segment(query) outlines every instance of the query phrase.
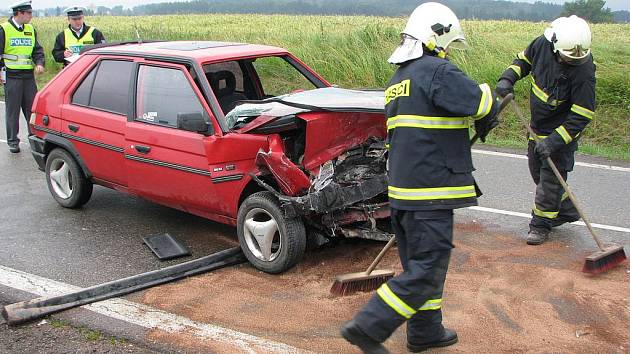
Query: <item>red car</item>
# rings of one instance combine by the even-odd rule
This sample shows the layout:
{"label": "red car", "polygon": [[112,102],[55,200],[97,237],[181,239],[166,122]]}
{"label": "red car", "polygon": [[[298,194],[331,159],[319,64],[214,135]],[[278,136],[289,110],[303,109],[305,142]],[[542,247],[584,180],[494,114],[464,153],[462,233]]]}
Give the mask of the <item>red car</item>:
{"label": "red car", "polygon": [[384,240],[390,237],[386,173],[385,122],[382,91],[358,91],[335,88],[286,50],[269,46],[219,42],[189,42],[111,43],[89,49],[62,71],[39,92],[35,100],[30,125],[34,134],[29,139],[33,155],[40,169],[45,171],[49,190],[56,201],[65,208],[77,208],[89,201],[94,183],[219,222],[237,226],[238,238],[246,257],[258,269],[272,273],[282,272],[298,262],[308,247],[316,247],[335,237],[355,237]]}

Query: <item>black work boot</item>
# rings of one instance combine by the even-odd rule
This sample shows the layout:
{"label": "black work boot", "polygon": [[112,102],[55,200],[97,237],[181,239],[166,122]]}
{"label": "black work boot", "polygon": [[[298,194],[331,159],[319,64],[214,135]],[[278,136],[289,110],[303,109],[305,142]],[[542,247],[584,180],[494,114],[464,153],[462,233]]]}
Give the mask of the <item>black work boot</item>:
{"label": "black work boot", "polygon": [[389,351],[379,342],[373,339],[364,333],[356,324],[354,320],[352,320],[343,325],[340,331],[342,337],[352,344],[359,347],[364,353],[369,354],[389,354]]}
{"label": "black work boot", "polygon": [[9,151],[12,153],[19,153],[20,151],[20,147],[17,145],[13,146],[9,146]]}
{"label": "black work boot", "polygon": [[539,245],[543,243],[547,240],[549,234],[549,230],[535,229],[531,229],[528,234],[526,240],[527,244],[530,245]]}
{"label": "black work boot", "polygon": [[458,338],[456,332],[447,328],[444,328],[444,333],[441,338],[433,341],[428,342],[416,343],[408,342],[407,345],[408,350],[414,353],[424,351],[430,348],[439,347],[444,347],[452,345],[458,342]]}

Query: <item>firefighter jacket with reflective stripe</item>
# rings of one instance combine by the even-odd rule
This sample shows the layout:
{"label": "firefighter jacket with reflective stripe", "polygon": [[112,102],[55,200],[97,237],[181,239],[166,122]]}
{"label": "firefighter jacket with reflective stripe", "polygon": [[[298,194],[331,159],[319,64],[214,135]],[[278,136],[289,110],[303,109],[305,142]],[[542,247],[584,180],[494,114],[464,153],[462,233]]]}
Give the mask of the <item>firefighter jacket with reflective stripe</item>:
{"label": "firefighter jacket with reflective stripe", "polygon": [[19,30],[7,21],[7,22],[1,24],[5,34],[4,47],[2,57],[4,64],[8,69],[21,70],[32,70],[34,67],[32,56],[33,50],[35,46],[35,35],[33,26],[29,24],[25,24],[22,31]]}
{"label": "firefighter jacket with reflective stripe", "polygon": [[577,149],[577,139],[594,117],[595,103],[595,66],[591,55],[586,62],[580,65],[571,65],[559,62],[557,56],[553,51],[552,43],[543,36],[539,36],[524,51],[518,54],[513,62],[502,75],[500,79],[507,79],[513,83],[529,74],[531,78],[530,106],[531,110],[531,127],[541,137],[549,136],[554,151],[573,151]]}
{"label": "firefighter jacket with reflective stripe", "polygon": [[94,44],[94,40],[93,36],[94,28],[90,27],[80,38],[75,37],[74,33],[71,29],[67,28],[64,31],[64,37],[65,49],[69,50],[73,52],[73,54],[79,54],[81,50],[85,44]]}
{"label": "firefighter jacket with reflective stripe", "polygon": [[487,84],[478,85],[446,59],[425,54],[420,58],[401,64],[387,85],[385,93],[389,154],[388,162],[389,198],[392,208],[404,210],[418,210],[451,209],[476,205],[477,192],[472,174],[473,169],[469,137],[469,126],[473,119],[491,119],[496,115],[498,107],[495,96]]}

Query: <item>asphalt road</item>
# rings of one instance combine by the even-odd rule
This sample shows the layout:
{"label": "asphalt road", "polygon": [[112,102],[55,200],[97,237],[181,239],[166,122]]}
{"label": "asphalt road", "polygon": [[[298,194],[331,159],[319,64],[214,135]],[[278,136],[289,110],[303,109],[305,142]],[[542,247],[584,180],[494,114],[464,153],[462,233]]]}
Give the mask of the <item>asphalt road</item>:
{"label": "asphalt road", "polygon": [[[24,137],[20,154],[10,154],[4,141],[0,142],[0,237],[0,265],[80,287],[85,287],[152,270],[205,255],[236,245],[235,229],[101,187],[96,186],[90,202],[80,210],[66,210],[55,203],[48,190],[43,172],[38,170]],[[583,205],[592,222],[630,229],[630,163],[579,156],[577,161],[624,167],[619,170],[577,166],[569,178],[569,182]],[[485,194],[480,201],[480,206],[518,213],[529,213],[533,202],[534,186],[529,176],[526,159],[509,156],[497,156],[477,152],[473,155],[477,169],[475,176]],[[168,232],[182,240],[192,251],[193,256],[170,262],[160,262],[142,242],[144,236]],[[483,223],[491,223],[524,238],[528,222],[526,218],[469,209],[458,211],[456,220],[475,219]],[[584,226],[568,225],[556,232],[582,244],[587,248],[595,246]],[[599,234],[608,242],[617,242],[630,250],[630,232],[598,229]],[[0,284],[0,302],[16,301],[15,294],[3,290]],[[6,139],[4,124],[0,124],[0,139]],[[0,103],[0,122],[4,122],[4,106]],[[24,124],[21,135],[25,136]],[[505,151],[520,154],[524,152]]]}

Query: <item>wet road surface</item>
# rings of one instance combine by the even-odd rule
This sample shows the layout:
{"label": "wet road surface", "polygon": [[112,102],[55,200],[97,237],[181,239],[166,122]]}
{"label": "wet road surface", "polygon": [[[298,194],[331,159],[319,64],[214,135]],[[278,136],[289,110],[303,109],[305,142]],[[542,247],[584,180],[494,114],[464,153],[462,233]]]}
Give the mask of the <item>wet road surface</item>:
{"label": "wet road surface", "polygon": [[[456,351],[477,351],[489,345],[474,336],[477,320],[489,337],[501,337],[497,349],[529,348],[534,351],[544,348],[547,331],[558,341],[546,345],[559,350],[602,347],[613,353],[630,347],[630,336],[607,328],[630,320],[630,270],[627,264],[594,281],[579,272],[582,257],[595,249],[586,228],[568,224],[553,231],[550,243],[538,248],[523,246],[528,219],[468,209],[457,211],[456,246],[445,294],[451,305],[445,305],[446,320],[456,324],[464,343],[452,348]],[[0,222],[4,230],[0,237],[0,265],[80,287],[85,287],[159,268],[209,254],[236,245],[236,229],[97,186],[89,203],[79,210],[64,209],[54,201],[47,189],[44,174],[38,170],[26,144],[20,154],[12,154],[0,143]],[[327,292],[333,275],[365,268],[382,244],[367,242],[350,242],[313,252],[297,268],[279,276],[263,274],[245,265],[145,291],[125,298],[202,322],[216,324],[309,350],[328,352],[353,350],[337,338],[337,328],[370,297],[367,293],[340,299],[331,298]],[[577,166],[569,181],[593,222],[630,229],[630,172]],[[480,201],[481,206],[528,214],[533,201],[533,186],[528,174],[526,160],[516,158],[475,153],[476,176],[485,194]],[[168,262],[160,262],[142,242],[142,237],[165,232],[173,234],[191,249],[193,256]],[[136,338],[162,343],[168,348],[221,350],[211,343],[198,342],[190,335],[140,330]],[[597,230],[604,240],[624,245],[629,253],[630,233],[605,230]],[[32,298],[22,293],[15,293],[0,286],[0,298],[16,301]],[[398,331],[387,344],[403,351],[404,336]],[[391,252],[383,266],[398,269],[395,253]],[[584,309],[595,298],[603,308],[586,313]],[[552,327],[541,327],[527,306],[539,312],[538,320]],[[119,323],[103,319],[103,328],[117,327]],[[514,339],[524,334],[536,339],[535,343]],[[606,164],[611,162],[593,158],[582,158],[586,162]],[[613,162],[617,166],[628,167],[627,163]],[[6,137],[1,127],[0,139]]]}

